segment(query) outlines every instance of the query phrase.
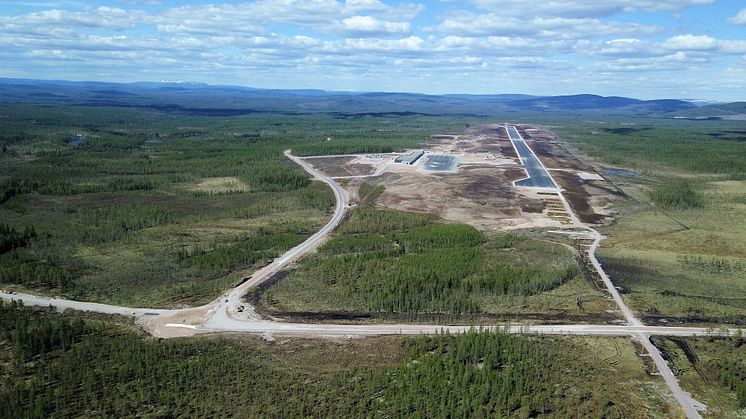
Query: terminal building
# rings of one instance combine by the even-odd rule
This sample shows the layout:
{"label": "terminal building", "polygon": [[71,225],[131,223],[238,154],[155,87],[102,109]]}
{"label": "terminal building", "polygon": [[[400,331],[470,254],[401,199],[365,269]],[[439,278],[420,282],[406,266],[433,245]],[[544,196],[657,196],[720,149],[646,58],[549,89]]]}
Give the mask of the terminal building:
{"label": "terminal building", "polygon": [[408,154],[399,156],[395,159],[395,163],[411,165],[415,164],[424,154],[424,150],[416,150]]}

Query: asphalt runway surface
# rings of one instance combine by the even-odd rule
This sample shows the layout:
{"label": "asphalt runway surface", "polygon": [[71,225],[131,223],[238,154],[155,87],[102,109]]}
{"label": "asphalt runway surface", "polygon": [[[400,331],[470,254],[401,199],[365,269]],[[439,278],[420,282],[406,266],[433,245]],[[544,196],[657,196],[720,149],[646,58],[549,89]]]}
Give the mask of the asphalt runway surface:
{"label": "asphalt runway surface", "polygon": [[424,165],[424,170],[435,171],[450,171],[454,169],[457,162],[455,156],[439,155],[431,155],[427,157],[427,160]]}
{"label": "asphalt runway surface", "polygon": [[558,187],[554,182],[538,159],[522,138],[514,126],[507,126],[507,132],[523,163],[523,168],[528,172],[529,178],[516,181],[514,185],[525,187],[554,188]]}

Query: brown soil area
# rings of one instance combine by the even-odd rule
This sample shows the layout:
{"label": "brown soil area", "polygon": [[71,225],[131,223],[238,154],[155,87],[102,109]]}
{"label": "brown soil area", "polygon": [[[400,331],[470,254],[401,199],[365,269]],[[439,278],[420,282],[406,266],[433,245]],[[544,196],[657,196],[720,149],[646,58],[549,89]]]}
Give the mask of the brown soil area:
{"label": "brown soil area", "polygon": [[493,167],[466,167],[453,174],[423,174],[415,171],[405,174],[384,174],[382,181],[387,187],[377,201],[378,206],[399,210],[433,214],[449,221],[468,223],[480,229],[487,230],[536,227],[555,224],[541,213],[545,207],[545,203],[537,196],[525,194],[512,186],[511,181],[525,177],[525,172],[520,169],[505,169]]}
{"label": "brown soil area", "polygon": [[525,178],[527,175],[525,170],[520,168],[515,168],[513,169],[505,169],[504,172],[504,176],[511,182]]}
{"label": "brown soil area", "polygon": [[[510,181],[510,176],[505,174],[505,170],[485,168],[466,168],[461,171],[468,178],[461,182],[464,186],[463,190],[457,192],[458,196],[473,200],[478,203],[488,203],[490,199],[499,198],[508,199],[512,199],[516,197],[516,193],[515,188],[511,187],[509,182],[501,182],[497,180],[498,176],[505,180]],[[515,172],[520,172],[520,170],[508,169],[511,170],[511,175],[516,176]]]}
{"label": "brown soil area", "polygon": [[305,160],[316,168],[328,176],[333,177],[367,175],[375,173],[375,169],[372,165],[364,164],[353,164],[352,161],[356,159],[356,157],[344,156],[339,157],[334,157],[312,158]]}
{"label": "brown soil area", "polygon": [[618,188],[603,181],[590,180],[586,180],[586,189],[593,195],[605,195],[603,194],[612,195],[622,198],[628,198],[630,197]]}
{"label": "brown soil area", "polygon": [[500,143],[500,151],[504,156],[518,160],[518,156],[512,144],[509,140],[502,140]]}
{"label": "brown soil area", "polygon": [[489,125],[476,128],[473,132],[477,135],[482,136],[480,149],[477,151],[488,152],[494,152],[499,153],[508,158],[518,159],[518,156],[506,132],[504,127],[500,126]]}
{"label": "brown soil area", "polygon": [[508,139],[508,135],[503,125],[484,125],[477,127],[472,131],[476,134],[490,136],[494,136],[505,139]]}
{"label": "brown soil area", "polygon": [[746,319],[740,318],[705,317],[703,316],[673,316],[649,315],[647,316],[642,316],[641,320],[645,325],[654,326],[676,326],[680,325],[706,327],[716,325],[736,325],[741,326],[746,325]]}
{"label": "brown soil area", "polygon": [[563,194],[568,201],[571,207],[580,220],[585,223],[596,224],[602,224],[607,216],[601,214],[597,214],[593,209],[590,204],[591,195],[584,189],[584,181],[574,173],[570,172],[555,171],[551,174],[564,190]]}
{"label": "brown soil area", "polygon": [[[567,224],[568,217],[558,217],[552,212],[547,212],[548,205],[535,190],[513,187],[512,182],[526,177],[526,171],[520,168],[516,152],[503,125],[491,124],[468,129],[462,134],[444,134],[431,136],[427,145],[430,153],[443,153],[458,156],[461,165],[456,172],[442,173],[426,172],[416,167],[393,164],[391,155],[378,160],[372,160],[366,157],[341,156],[307,159],[311,164],[333,177],[369,175],[377,170],[383,174],[369,180],[385,185],[385,190],[376,202],[378,206],[398,210],[433,214],[448,221],[468,223],[482,230],[501,230],[523,228],[560,227]],[[611,218],[604,213],[605,205],[622,195],[607,181],[583,180],[574,171],[595,172],[594,168],[572,155],[551,132],[539,127],[525,125],[516,127],[540,159],[549,168],[557,168],[551,174],[562,188],[573,209],[583,222],[597,224],[610,222]],[[353,179],[347,188],[353,195],[357,179]]]}
{"label": "brown soil area", "polygon": [[618,318],[608,313],[579,314],[551,313],[518,313],[459,315],[441,314],[411,314],[356,312],[291,312],[279,311],[263,306],[262,308],[256,307],[257,312],[264,316],[280,319],[284,321],[300,323],[378,323],[382,322],[397,323],[425,323],[445,325],[486,324],[520,322],[549,325],[554,324],[618,324]]}
{"label": "brown soil area", "polygon": [[431,136],[431,140],[430,145],[439,150],[456,152],[471,153],[493,153],[509,159],[517,159],[518,157],[503,127],[499,125],[485,125],[468,130],[465,134],[457,136],[451,135],[441,135]]}
{"label": "brown soil area", "polygon": [[448,141],[456,139],[457,136],[455,135],[431,135],[431,139],[436,141],[440,140],[444,140]]}

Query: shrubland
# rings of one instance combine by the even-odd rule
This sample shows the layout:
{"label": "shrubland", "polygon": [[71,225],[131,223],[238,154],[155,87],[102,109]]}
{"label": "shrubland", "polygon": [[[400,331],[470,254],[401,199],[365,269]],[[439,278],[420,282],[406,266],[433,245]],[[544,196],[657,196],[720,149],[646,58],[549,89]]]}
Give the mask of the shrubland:
{"label": "shrubland", "polygon": [[606,176],[630,196],[626,203],[617,205],[614,225],[601,229],[606,238],[599,251],[599,256],[615,284],[623,289],[627,302],[648,322],[719,324],[746,324],[746,269],[746,233],[743,215],[746,208],[746,136],[743,121],[698,121],[629,119],[625,121],[593,125],[578,124],[556,129],[575,149],[594,158],[601,166],[624,167],[627,171],[609,171]]}

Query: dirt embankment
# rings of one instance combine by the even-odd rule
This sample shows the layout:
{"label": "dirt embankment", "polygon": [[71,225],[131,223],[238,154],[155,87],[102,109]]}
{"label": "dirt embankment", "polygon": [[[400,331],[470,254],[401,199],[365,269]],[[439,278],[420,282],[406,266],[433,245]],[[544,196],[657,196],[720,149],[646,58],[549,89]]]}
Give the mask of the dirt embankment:
{"label": "dirt embankment", "polygon": [[491,154],[507,161],[507,162],[514,161],[517,165],[518,161],[518,157],[503,127],[496,125],[486,125],[467,130],[464,134],[458,135],[433,135],[427,144],[430,151],[451,153],[480,155]]}
{"label": "dirt embankment", "polygon": [[606,215],[596,213],[589,203],[591,196],[584,188],[584,181],[578,177],[575,173],[567,172],[553,172],[552,175],[564,191],[563,194],[568,201],[573,211],[582,222],[592,224],[602,224],[606,218]]}

